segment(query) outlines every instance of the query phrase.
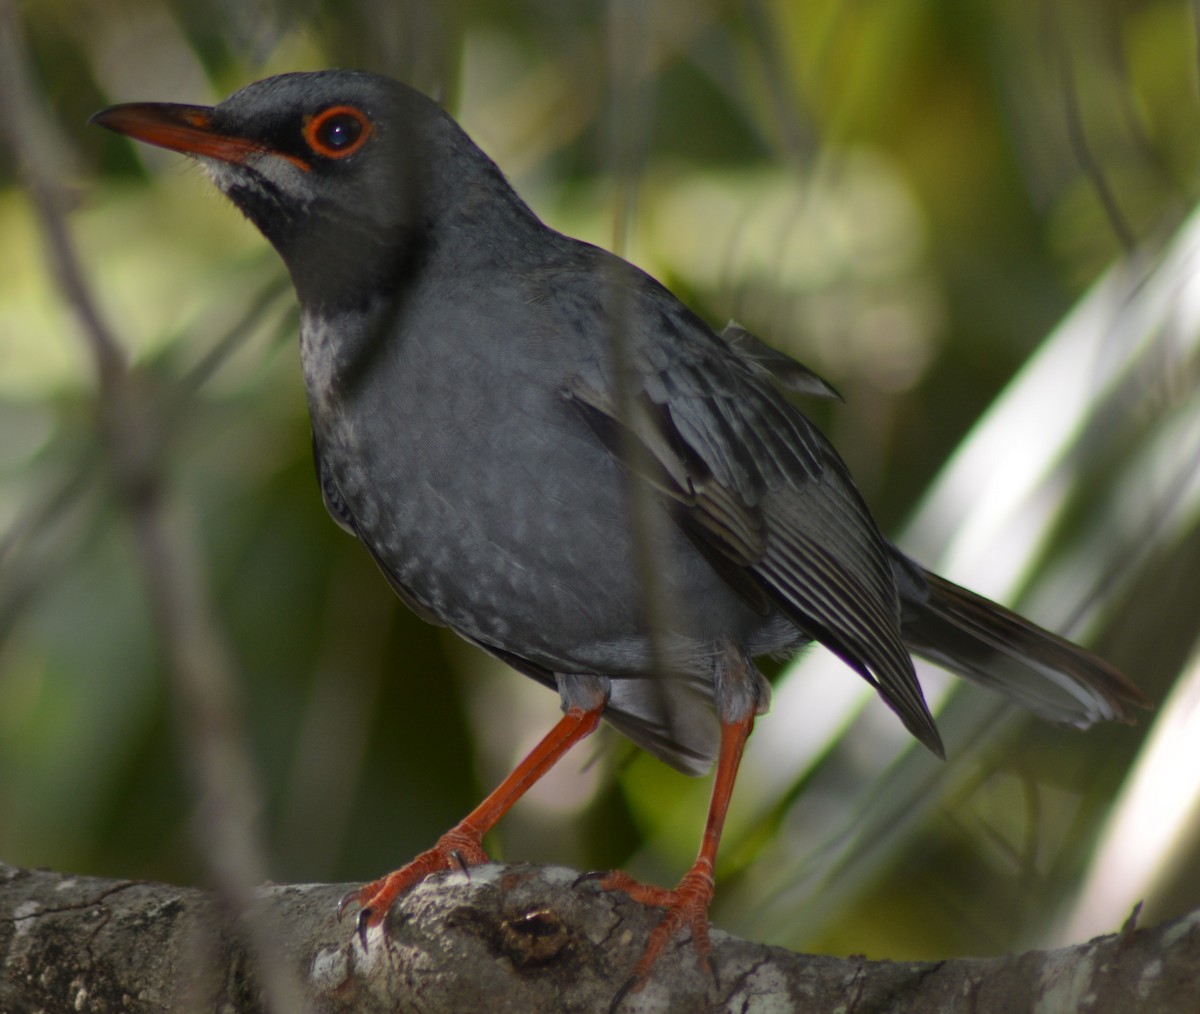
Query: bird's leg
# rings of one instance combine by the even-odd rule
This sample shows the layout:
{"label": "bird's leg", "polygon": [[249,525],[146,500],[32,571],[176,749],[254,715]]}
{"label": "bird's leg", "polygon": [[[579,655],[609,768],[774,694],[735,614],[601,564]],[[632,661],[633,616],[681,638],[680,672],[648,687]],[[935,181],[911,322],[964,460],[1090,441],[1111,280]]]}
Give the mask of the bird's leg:
{"label": "bird's leg", "polygon": [[556,725],[520,763],[505,780],[456,826],[444,834],[433,847],[421,853],[403,867],[346,895],[338,905],[339,918],[349,903],[361,905],[357,926],[364,943],[367,929],[380,923],[398,896],[431,874],[446,869],[464,868],[488,862],[488,858],[482,846],[482,838],[527,790],[546,773],[577,742],[595,730],[605,707],[603,703],[591,708],[570,707]]}
{"label": "bird's leg", "polygon": [[737,772],[745,744],[753,728],[755,711],[751,709],[742,718],[722,722],[720,749],[708,815],[699,854],[692,866],[673,890],[642,884],[620,870],[611,872],[601,880],[602,888],[622,891],[641,903],[666,908],[666,913],[651,934],[641,957],[620,996],[640,988],[646,980],[653,966],[672,937],[684,926],[690,927],[701,968],[709,968],[708,910],[713,896],[715,859]]}

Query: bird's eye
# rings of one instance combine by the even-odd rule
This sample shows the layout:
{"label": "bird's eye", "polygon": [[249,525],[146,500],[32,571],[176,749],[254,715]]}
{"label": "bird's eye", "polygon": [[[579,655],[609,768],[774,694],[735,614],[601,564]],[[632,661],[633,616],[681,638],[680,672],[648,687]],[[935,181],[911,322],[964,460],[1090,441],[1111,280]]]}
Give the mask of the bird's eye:
{"label": "bird's eye", "polygon": [[306,120],[304,128],[305,141],[314,153],[327,158],[339,159],[354,153],[365,143],[373,131],[372,123],[360,109],[346,105],[338,105],[324,110]]}

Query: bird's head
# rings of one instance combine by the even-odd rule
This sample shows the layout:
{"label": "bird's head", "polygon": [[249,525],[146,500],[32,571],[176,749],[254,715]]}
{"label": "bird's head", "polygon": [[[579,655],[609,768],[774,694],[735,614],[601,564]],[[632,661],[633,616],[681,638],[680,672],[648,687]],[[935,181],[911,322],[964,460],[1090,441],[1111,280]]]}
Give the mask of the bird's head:
{"label": "bird's head", "polygon": [[312,307],[361,302],[380,290],[392,288],[423,259],[437,232],[437,219],[481,177],[499,173],[434,101],[391,79],[363,72],[335,70],[281,75],[250,84],[214,107],[156,103],[123,104],[98,112],[90,121],[141,141],[190,155],[200,161],[217,185],[271,241],[286,262],[302,301]]}

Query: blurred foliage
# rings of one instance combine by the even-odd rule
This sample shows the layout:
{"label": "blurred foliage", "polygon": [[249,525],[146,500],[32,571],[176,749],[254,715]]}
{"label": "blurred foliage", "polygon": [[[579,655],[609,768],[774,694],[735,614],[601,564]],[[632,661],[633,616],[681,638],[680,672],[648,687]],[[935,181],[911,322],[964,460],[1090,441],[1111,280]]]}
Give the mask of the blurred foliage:
{"label": "blurred foliage", "polygon": [[[439,4],[388,0],[40,0],[19,6],[26,44],[74,197],[72,231],[101,306],[155,399],[170,449],[169,475],[200,537],[215,605],[238,662],[247,728],[262,777],[269,868],[277,879],[365,879],[398,865],[456,821],[555,718],[555,698],[418,620],[396,602],[362,550],[325,518],[314,479],[295,341],[297,315],[284,271],[264,242],[186,161],[84,126],[100,106],[130,100],[210,102],[269,72],[342,65],[381,70],[440,96],[552,226],[626,253],[718,325],[731,317],[829,377],[848,404],[813,409],[849,463],[886,531],[897,529],[982,411],[1109,264],[1170,236],[1193,207],[1200,163],[1194,8],[1181,0],[872,0],[463,1]],[[128,525],[113,498],[87,357],[40,248],[39,229],[9,151],[0,164],[0,572],[0,854],[8,862],[124,877],[198,878],[191,797]],[[790,944],[899,957],[1002,950],[1033,938],[1080,873],[1098,823],[1145,731],[1119,728],[1078,735],[1021,722],[948,766],[951,776],[922,796],[922,821],[811,931],[770,931]],[[637,872],[671,883],[691,856],[702,826],[707,783],[686,781],[604,732],[506,819],[491,842],[497,856],[604,868],[637,857]],[[747,805],[725,852],[731,892],[805,818],[805,849],[856,816],[859,741],[840,743],[776,794]],[[1195,641],[1193,534],[1186,533],[1110,608],[1154,621],[1143,665],[1127,623],[1113,658],[1160,698]],[[1097,502],[1082,494],[1042,544],[1044,566],[1077,545]],[[1194,400],[1192,370],[1170,374],[1175,398]],[[754,909],[730,914],[753,934]],[[1082,601],[1057,604],[1064,622]],[[1126,412],[1155,414],[1148,400]]]}

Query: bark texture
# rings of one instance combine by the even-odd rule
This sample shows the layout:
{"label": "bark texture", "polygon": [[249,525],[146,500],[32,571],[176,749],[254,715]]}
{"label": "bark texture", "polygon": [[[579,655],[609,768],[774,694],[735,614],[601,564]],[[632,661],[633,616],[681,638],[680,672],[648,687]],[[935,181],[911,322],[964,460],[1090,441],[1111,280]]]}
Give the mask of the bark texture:
{"label": "bark texture", "polygon": [[[401,898],[384,929],[371,931],[365,952],[348,921],[339,924],[333,912],[344,885],[264,886],[252,911],[233,918],[202,891],[160,884],[67,876],[0,865],[0,1012],[62,1012],[267,1011],[260,983],[281,973],[293,980],[286,1003],[319,1014],[339,1012],[585,1012],[610,1010],[658,914],[560,868],[492,865],[430,880]],[[621,1012],[764,1012],[804,1011],[887,1012],[1089,1011],[1095,1014],[1200,1010],[1200,912],[1151,929],[1133,929],[1061,950],[989,958],[917,963],[808,956],[713,933],[715,977],[699,971],[691,946],[684,941],[664,956],[648,985],[619,999]],[[264,928],[278,941],[273,960],[284,963],[267,977],[248,943]]]}

